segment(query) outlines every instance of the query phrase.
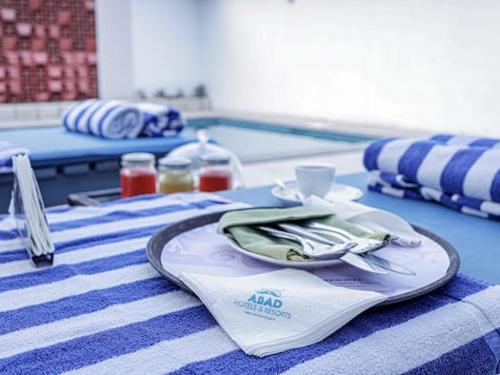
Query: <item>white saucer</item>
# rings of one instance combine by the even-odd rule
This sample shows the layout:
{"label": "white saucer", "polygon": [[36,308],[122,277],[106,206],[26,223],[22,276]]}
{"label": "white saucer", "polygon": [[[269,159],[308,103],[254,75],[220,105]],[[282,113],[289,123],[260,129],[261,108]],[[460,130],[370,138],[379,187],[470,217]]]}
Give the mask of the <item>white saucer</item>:
{"label": "white saucer", "polygon": [[[363,195],[362,190],[356,187],[350,185],[340,184],[334,183],[330,190],[324,198],[325,200],[330,201],[334,199],[345,200],[351,201],[360,199]],[[287,182],[286,185],[289,189],[286,191],[280,187],[276,186],[272,188],[271,192],[273,196],[282,202],[286,204],[293,205],[299,204],[302,202],[294,196],[298,193],[297,181]]]}

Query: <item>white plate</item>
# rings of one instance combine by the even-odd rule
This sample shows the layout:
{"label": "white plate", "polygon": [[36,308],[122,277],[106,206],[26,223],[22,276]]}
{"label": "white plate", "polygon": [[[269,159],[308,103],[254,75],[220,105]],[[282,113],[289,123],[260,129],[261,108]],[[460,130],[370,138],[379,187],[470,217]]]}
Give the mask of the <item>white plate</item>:
{"label": "white plate", "polygon": [[[331,202],[332,199],[347,200],[351,201],[360,199],[363,195],[362,190],[356,187],[350,185],[334,183],[324,199]],[[283,191],[285,190],[278,186],[273,187],[271,191],[272,195],[283,203],[291,205],[294,205],[302,203],[295,197],[295,192],[298,192],[297,181],[285,183],[289,190],[287,191]]]}
{"label": "white plate", "polygon": [[[177,277],[184,272],[231,277],[247,276],[282,269],[281,265],[274,263],[272,258],[261,259],[257,254],[242,251],[231,245],[226,236],[216,233],[218,217],[206,221],[207,216],[219,215],[215,213],[194,218],[170,226],[158,233],[148,242],[147,249],[148,259],[159,272],[185,288]],[[339,261],[333,260],[329,267],[313,267],[308,270],[330,283],[335,285],[362,290],[370,290],[385,294],[390,298],[388,303],[404,300],[429,291],[452,277],[458,269],[458,254],[440,239],[426,236],[431,235],[420,228],[423,242],[419,248],[405,248],[395,245],[390,245],[377,251],[377,255],[412,269],[416,272],[416,276],[407,276],[395,273],[381,275],[362,271]],[[306,262],[287,262],[286,267],[293,267],[295,263],[303,266]]]}

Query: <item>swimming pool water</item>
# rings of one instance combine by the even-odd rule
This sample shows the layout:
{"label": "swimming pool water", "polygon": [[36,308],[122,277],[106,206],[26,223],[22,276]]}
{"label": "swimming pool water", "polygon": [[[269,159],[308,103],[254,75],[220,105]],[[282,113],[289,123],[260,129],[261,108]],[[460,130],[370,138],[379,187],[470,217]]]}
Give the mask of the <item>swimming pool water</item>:
{"label": "swimming pool water", "polygon": [[[360,147],[360,143],[365,140],[361,138],[359,139],[353,138],[348,140],[322,139],[317,135],[311,136],[304,134],[293,134],[289,132],[280,132],[272,130],[257,129],[221,124],[206,127],[211,139],[234,153],[244,162],[254,162],[281,159],[350,150]],[[187,132],[194,134],[199,127],[193,128],[188,127]]]}

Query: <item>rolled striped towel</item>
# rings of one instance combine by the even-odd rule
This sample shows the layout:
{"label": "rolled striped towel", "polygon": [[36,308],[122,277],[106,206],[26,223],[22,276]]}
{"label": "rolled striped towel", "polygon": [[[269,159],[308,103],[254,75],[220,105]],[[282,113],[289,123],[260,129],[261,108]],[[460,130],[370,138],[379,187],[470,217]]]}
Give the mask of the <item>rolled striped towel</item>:
{"label": "rolled striped towel", "polygon": [[139,103],[138,107],[143,114],[143,120],[144,124],[142,134],[151,137],[163,137],[174,136],[180,133],[184,127],[185,123],[180,112],[175,108],[164,105],[153,103]]}
{"label": "rolled striped towel", "polygon": [[13,167],[12,158],[15,156],[23,154],[28,154],[29,150],[25,148],[18,147],[8,142],[0,141],[0,173],[7,173],[12,172]]}
{"label": "rolled striped towel", "polygon": [[113,139],[135,138],[141,135],[152,137],[167,137],[176,135],[184,128],[185,123],[180,112],[174,108],[164,105],[149,103],[132,103],[115,100],[106,100],[90,99],[85,101],[76,103],[66,109],[62,116],[62,124],[69,131],[89,134],[104,138]]}
{"label": "rolled striped towel", "polygon": [[390,138],[375,141],[366,148],[364,156],[364,165],[371,173],[368,183],[369,189],[398,197],[435,201],[453,209],[466,213],[493,219],[500,219],[500,140],[446,135],[439,135],[426,139],[398,139]]}
{"label": "rolled striped towel", "polygon": [[116,100],[105,100],[91,99],[71,105],[62,115],[62,125],[69,131],[89,134],[104,138],[112,139],[135,138],[139,135],[143,127],[142,114],[136,105]]}

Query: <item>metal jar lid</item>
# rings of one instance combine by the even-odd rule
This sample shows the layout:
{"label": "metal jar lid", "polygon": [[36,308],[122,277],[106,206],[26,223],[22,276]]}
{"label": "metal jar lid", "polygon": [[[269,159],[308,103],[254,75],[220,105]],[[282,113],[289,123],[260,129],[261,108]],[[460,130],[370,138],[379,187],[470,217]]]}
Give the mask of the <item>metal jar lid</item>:
{"label": "metal jar lid", "polygon": [[225,165],[229,164],[230,160],[230,156],[226,153],[220,152],[211,152],[201,156],[200,160],[204,163],[214,165]]}
{"label": "metal jar lid", "polygon": [[181,157],[165,157],[159,160],[159,164],[161,167],[165,167],[171,169],[185,169],[191,167],[192,163],[190,159],[189,158]]}
{"label": "metal jar lid", "polygon": [[150,153],[137,152],[135,153],[128,153],[124,154],[121,156],[121,160],[122,164],[154,164],[155,160],[155,158],[154,154]]}

